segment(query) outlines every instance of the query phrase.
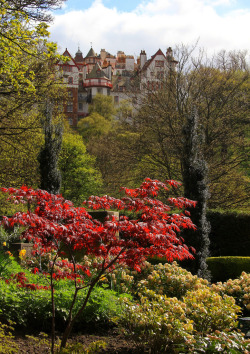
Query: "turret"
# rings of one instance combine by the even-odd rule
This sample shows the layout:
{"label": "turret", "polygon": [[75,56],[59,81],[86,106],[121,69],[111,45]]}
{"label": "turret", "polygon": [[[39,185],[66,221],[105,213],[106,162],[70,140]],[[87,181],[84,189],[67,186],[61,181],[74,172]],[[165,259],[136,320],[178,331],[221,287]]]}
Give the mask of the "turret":
{"label": "turret", "polygon": [[74,57],[75,62],[79,63],[83,63],[84,61],[84,59],[82,55],[82,51],[81,53],[79,46],[78,49],[78,50],[75,55],[75,59]]}

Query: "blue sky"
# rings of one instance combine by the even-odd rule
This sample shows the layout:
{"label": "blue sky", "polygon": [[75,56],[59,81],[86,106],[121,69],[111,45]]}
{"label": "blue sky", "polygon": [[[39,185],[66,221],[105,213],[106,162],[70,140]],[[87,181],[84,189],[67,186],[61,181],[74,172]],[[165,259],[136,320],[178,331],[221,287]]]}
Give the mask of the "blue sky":
{"label": "blue sky", "polygon": [[160,48],[165,52],[167,47],[182,44],[192,44],[199,39],[199,45],[207,50],[210,55],[221,50],[248,50],[250,43],[249,37],[250,31],[250,0],[67,0],[61,10],[54,11],[54,22],[50,29],[52,40],[57,42],[61,52],[66,48],[74,55],[79,45],[84,55],[86,55],[92,42],[94,49],[98,54],[103,47],[112,54],[116,54],[118,50],[123,50],[126,54],[138,56],[142,48],[151,56]]}
{"label": "blue sky", "polygon": [[[120,11],[131,11],[135,9],[142,1],[140,0],[103,0],[103,4],[108,8],[112,8],[116,7]],[[81,10],[88,9],[91,5],[93,2],[93,0],[69,0],[65,3],[67,7],[63,10],[62,9],[62,13],[68,12],[70,10],[68,9]]]}
{"label": "blue sky", "polygon": [[[128,12],[133,10],[142,3],[148,4],[149,0],[143,0],[145,1],[139,0],[102,0],[103,4],[108,8],[112,8],[116,7],[119,11],[123,11]],[[229,10],[242,9],[250,9],[250,0],[237,0],[229,1],[225,1],[214,1],[214,4],[218,3],[217,8],[218,13],[223,14],[227,13]],[[65,9],[61,10],[61,14],[67,12],[71,10],[81,10],[88,9],[94,1],[92,0],[67,0]],[[174,2],[174,0],[171,1]]]}

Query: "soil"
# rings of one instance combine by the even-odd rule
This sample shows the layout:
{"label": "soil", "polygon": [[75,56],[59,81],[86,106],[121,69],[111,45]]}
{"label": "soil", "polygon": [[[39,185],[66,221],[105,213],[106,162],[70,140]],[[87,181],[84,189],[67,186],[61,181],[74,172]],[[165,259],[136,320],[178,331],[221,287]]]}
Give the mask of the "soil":
{"label": "soil", "polygon": [[[141,348],[132,341],[127,339],[126,337],[118,332],[117,329],[110,329],[102,332],[88,334],[90,333],[73,334],[67,343],[72,344],[79,343],[83,344],[85,348],[93,342],[98,341],[102,341],[106,342],[106,348],[99,351],[99,353],[120,354],[130,354],[147,353],[146,348]],[[16,353],[29,354],[45,354],[50,353],[50,349],[48,345],[44,344],[42,339],[39,340],[39,333],[33,333],[28,335],[34,338],[26,337],[26,333],[20,332],[16,332],[14,335],[15,337],[14,341],[18,347]]]}

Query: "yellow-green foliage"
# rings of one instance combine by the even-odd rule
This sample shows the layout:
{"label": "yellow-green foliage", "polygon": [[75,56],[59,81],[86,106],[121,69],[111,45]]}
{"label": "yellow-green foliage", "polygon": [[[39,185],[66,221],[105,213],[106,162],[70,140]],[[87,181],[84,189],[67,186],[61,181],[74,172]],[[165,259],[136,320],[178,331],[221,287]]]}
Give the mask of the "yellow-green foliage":
{"label": "yellow-green foliage", "polygon": [[[151,349],[152,353],[166,352],[166,350],[188,350],[196,347],[196,343],[199,338],[208,336],[206,340],[199,342],[204,349],[211,344],[212,352],[218,352],[213,348],[220,346],[220,342],[229,344],[230,340],[229,336],[222,334],[234,329],[237,325],[237,316],[241,309],[235,303],[235,299],[223,293],[219,294],[207,281],[192,275],[192,274],[178,266],[177,263],[152,265],[146,262],[142,270],[141,279],[137,280],[137,275],[133,274],[127,270],[118,271],[112,275],[112,282],[118,288],[132,289],[132,293],[137,297],[136,303],[126,300],[124,304],[124,311],[120,323],[125,328],[125,332],[131,336],[136,340],[147,344]],[[223,333],[214,341],[209,335],[216,331]],[[171,346],[174,342],[174,348]]]}
{"label": "yellow-green foliage", "polygon": [[178,266],[176,262],[170,263],[172,264],[166,263],[164,265],[160,264],[154,266],[147,264],[146,265],[151,271],[148,275],[145,280],[141,280],[137,285],[139,290],[141,291],[145,288],[155,290],[158,294],[163,294],[169,297],[176,297],[180,299],[185,295],[187,291],[192,290],[196,290],[208,286],[208,281],[193,275],[186,270]]}
{"label": "yellow-green foliage", "polygon": [[131,292],[135,294],[139,292],[143,292],[143,288],[154,290],[159,294],[163,294],[169,297],[176,297],[180,299],[185,295],[187,291],[208,286],[208,281],[193,275],[189,272],[181,267],[175,262],[169,264],[169,263],[153,265],[146,261],[142,266],[142,271],[139,273],[130,270],[126,267],[115,270],[111,276],[104,280],[110,283],[113,289],[120,292]]}
{"label": "yellow-green foliage", "polygon": [[241,311],[239,306],[235,305],[235,301],[232,297],[225,295],[223,297],[209,288],[204,288],[195,291],[191,291],[187,293],[183,300],[186,305],[186,313],[187,317],[193,321],[194,325],[194,329],[199,332],[208,334],[212,333],[216,330],[220,330],[223,331],[232,329],[237,326],[237,313]]}
{"label": "yellow-green foliage", "polygon": [[235,298],[237,304],[241,306],[243,310],[246,310],[250,312],[250,273],[242,272],[242,273],[239,278],[233,279],[235,280],[229,279],[227,282],[223,283],[219,282],[215,284],[212,285],[212,289],[222,295],[225,294],[232,296]]}
{"label": "yellow-green foliage", "polygon": [[166,352],[173,342],[176,345],[180,344],[186,341],[192,342],[193,325],[191,320],[188,319],[185,314],[186,309],[186,305],[176,298],[168,298],[162,295],[158,295],[150,289],[146,297],[140,294],[139,303],[136,304],[125,298],[123,302],[124,309],[122,317],[119,320],[120,324],[124,327],[125,333],[129,335],[138,342],[144,343],[150,347],[152,353],[157,353]]}
{"label": "yellow-green foliage", "polygon": [[10,323],[10,325],[2,324],[0,321],[0,353],[4,353],[8,354],[13,353],[17,353],[18,349],[17,343],[13,342],[13,334],[12,336],[13,326],[12,328]]}

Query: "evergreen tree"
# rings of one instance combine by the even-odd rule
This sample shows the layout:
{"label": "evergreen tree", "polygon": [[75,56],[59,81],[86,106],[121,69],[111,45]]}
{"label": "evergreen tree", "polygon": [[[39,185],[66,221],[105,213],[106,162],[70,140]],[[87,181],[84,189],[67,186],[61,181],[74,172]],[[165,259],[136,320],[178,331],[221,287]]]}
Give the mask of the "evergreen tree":
{"label": "evergreen tree", "polygon": [[187,121],[183,129],[184,136],[183,153],[183,159],[182,163],[183,171],[183,175],[184,193],[185,197],[197,201],[197,206],[191,212],[193,222],[197,225],[197,230],[194,232],[190,230],[185,234],[187,244],[194,247],[197,253],[194,261],[188,261],[187,266],[193,273],[197,273],[198,276],[209,279],[210,275],[207,266],[206,259],[209,255],[209,243],[210,224],[206,219],[207,201],[209,197],[208,180],[208,168],[201,151],[202,135],[199,131],[198,116],[196,109],[194,107],[191,113],[187,118]]}
{"label": "evergreen tree", "polygon": [[50,193],[57,194],[60,192],[61,180],[61,176],[60,172],[58,168],[58,160],[61,149],[62,142],[62,138],[63,126],[61,121],[53,124],[52,117],[52,102],[47,102],[45,106],[44,113],[44,119],[43,124],[45,139],[44,145],[41,150],[39,154],[38,159],[40,165],[41,189],[48,191]]}

